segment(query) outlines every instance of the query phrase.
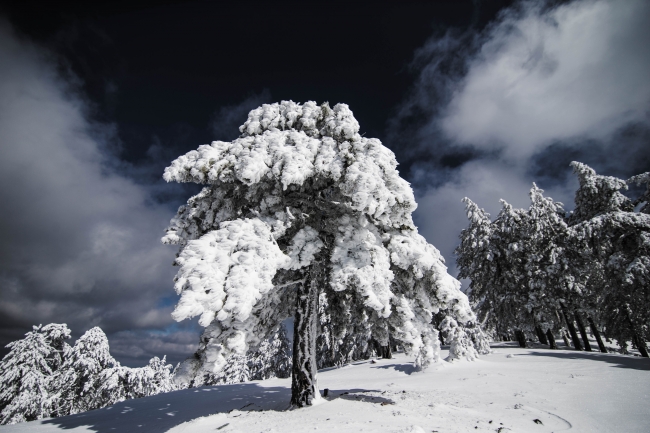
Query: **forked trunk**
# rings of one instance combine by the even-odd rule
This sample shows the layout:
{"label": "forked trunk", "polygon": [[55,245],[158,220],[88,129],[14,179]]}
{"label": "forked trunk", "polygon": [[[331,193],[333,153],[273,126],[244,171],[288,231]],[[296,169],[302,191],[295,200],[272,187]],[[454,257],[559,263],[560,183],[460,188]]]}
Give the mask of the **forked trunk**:
{"label": "forked trunk", "polygon": [[584,343],[585,350],[588,351],[592,351],[592,349],[589,341],[587,335],[586,330],[581,318],[580,314],[576,311],[574,314],[577,325]]}
{"label": "forked trunk", "polygon": [[557,349],[557,346],[553,335],[550,329],[548,329],[546,333],[546,336],[549,342],[550,348],[551,349]]}
{"label": "forked trunk", "polygon": [[599,331],[595,323],[591,317],[588,317],[588,320],[592,333],[596,339],[600,350],[603,353],[608,353],[607,349],[603,342]]}
{"label": "forked trunk", "polygon": [[317,382],[316,345],[317,332],[318,292],[319,285],[324,279],[324,268],[322,264],[315,260],[308,271],[309,275],[305,282],[298,287],[294,320],[293,358],[292,377],[292,390],[291,405],[297,407],[311,406],[314,399],[320,398]]}
{"label": "forked trunk", "polygon": [[566,307],[564,303],[560,303],[561,308],[572,340],[574,345],[575,350],[583,350],[582,346],[579,339],[574,325],[573,320],[571,320]]}

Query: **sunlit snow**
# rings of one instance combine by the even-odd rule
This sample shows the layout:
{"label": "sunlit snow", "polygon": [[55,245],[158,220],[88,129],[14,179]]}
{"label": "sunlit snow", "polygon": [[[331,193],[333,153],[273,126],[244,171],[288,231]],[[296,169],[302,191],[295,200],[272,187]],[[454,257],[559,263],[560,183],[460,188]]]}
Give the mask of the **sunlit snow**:
{"label": "sunlit snow", "polygon": [[521,349],[510,343],[493,344],[494,353],[473,361],[441,362],[422,372],[414,372],[413,359],[399,353],[392,359],[369,360],[319,371],[319,389],[330,391],[320,405],[286,412],[290,395],[290,379],[272,379],[239,384],[196,388],[123,402],[107,408],[71,416],[0,427],[0,432],[49,433],[59,431],[88,432],[152,432],[195,433],[211,431],[226,432],[301,432],[317,430],[335,432],[496,432],[647,432],[648,388],[650,384],[650,360],[632,356],[537,348]]}

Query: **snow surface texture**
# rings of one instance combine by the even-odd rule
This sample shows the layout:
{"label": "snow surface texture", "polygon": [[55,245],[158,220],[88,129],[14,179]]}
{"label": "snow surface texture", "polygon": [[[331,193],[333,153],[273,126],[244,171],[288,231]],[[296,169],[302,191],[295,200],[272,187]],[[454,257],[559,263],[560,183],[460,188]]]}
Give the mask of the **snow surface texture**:
{"label": "snow surface texture", "polygon": [[320,405],[295,411],[285,411],[290,396],[290,379],[270,379],[266,381],[188,389],[120,403],[110,407],[77,415],[0,427],[1,433],[49,433],[61,431],[83,432],[200,433],[208,431],[229,432],[271,432],[294,433],[316,430],[334,432],[438,432],[442,433],[499,432],[617,432],[636,433],[647,432],[648,387],[650,383],[650,360],[630,356],[560,350],[514,348],[514,342],[492,345],[496,352],[473,362],[442,363],[423,372],[414,372],[411,358],[397,353],[395,359],[360,362],[339,368],[323,370],[319,373],[319,386],[330,390]]}
{"label": "snow surface texture", "polygon": [[[253,109],[240,129],[241,137],[231,142],[215,141],[177,158],[165,171],[164,180],[208,185],[178,210],[162,242],[180,245],[175,289],[181,297],[172,316],[177,320],[200,316],[199,323],[205,328],[198,353],[183,365],[175,378],[186,382],[203,375],[216,373],[225,366],[227,357],[257,347],[282,321],[295,315],[295,284],[305,283],[310,270],[319,259],[326,263],[328,279],[317,284],[327,299],[325,314],[336,329],[328,343],[335,345],[354,340],[364,347],[371,337],[386,346],[389,334],[409,352],[416,354],[415,363],[420,369],[439,359],[437,331],[431,327],[432,315],[441,312],[454,318],[449,325],[462,326],[476,320],[466,296],[460,291],[460,283],[448,274],[441,254],[418,233],[410,214],[417,208],[411,186],[399,176],[395,155],[378,140],[361,137],[358,124],[348,106],[285,101]],[[351,322],[364,319],[363,339],[350,336],[360,330]],[[458,332],[453,344],[467,344],[465,333]],[[459,350],[463,357],[471,357],[477,351]]]}

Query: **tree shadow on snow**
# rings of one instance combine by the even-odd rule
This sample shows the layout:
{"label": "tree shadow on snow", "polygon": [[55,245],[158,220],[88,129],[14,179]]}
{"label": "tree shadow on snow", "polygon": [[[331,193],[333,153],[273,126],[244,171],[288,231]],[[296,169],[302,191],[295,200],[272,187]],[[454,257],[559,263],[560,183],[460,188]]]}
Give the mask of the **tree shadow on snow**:
{"label": "tree shadow on snow", "polygon": [[288,387],[265,387],[253,382],[245,383],[195,388],[167,393],[139,399],[128,400],[109,407],[69,416],[44,420],[40,423],[56,425],[60,430],[68,430],[83,426],[98,433],[119,432],[157,433],[166,431],[178,425],[196,418],[221,413],[226,413],[236,409],[241,411],[264,410],[283,410],[288,408],[291,396],[290,383]]}
{"label": "tree shadow on snow", "polygon": [[339,398],[344,400],[364,402],[373,403],[384,405],[391,404],[396,404],[393,400],[379,396],[373,395],[366,395],[366,393],[378,393],[382,391],[376,390],[369,390],[357,389],[344,391],[340,390],[333,390],[329,389],[329,396],[327,399],[330,401]]}
{"label": "tree shadow on snow", "polygon": [[397,371],[402,372],[408,375],[410,375],[415,372],[417,371],[414,365],[410,364],[388,364],[390,365],[386,365],[374,366],[370,368],[391,369],[393,369]]}
{"label": "tree shadow on snow", "polygon": [[538,356],[553,357],[563,359],[581,359],[611,363],[613,367],[626,368],[639,370],[650,371],[650,359],[646,358],[634,357],[617,354],[608,354],[597,352],[564,352],[546,351],[540,352],[534,351],[530,353],[518,355],[516,356]]}
{"label": "tree shadow on snow", "polygon": [[[288,409],[291,396],[290,380],[287,380],[287,386],[266,387],[257,382],[203,387],[177,391],[139,399],[128,400],[109,407],[64,417],[35,421],[44,424],[52,424],[62,431],[83,427],[99,433],[131,432],[146,433],[155,433],[164,432],[180,424],[201,417],[238,410],[244,412],[270,410],[280,411]],[[395,404],[391,400],[376,396],[364,395],[362,393],[381,392],[377,390],[357,389],[330,389],[327,400],[341,399],[383,404]]]}

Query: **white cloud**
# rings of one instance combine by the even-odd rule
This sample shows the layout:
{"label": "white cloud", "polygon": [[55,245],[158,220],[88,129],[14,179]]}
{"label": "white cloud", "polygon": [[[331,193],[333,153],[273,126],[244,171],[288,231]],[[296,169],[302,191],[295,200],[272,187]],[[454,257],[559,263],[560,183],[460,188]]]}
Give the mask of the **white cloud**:
{"label": "white cloud", "polygon": [[566,4],[545,12],[540,3],[524,2],[520,12],[509,11],[490,32],[478,55],[469,62],[469,71],[440,121],[444,131],[456,141],[482,148],[504,148],[509,158],[525,159],[553,141],[579,137],[606,138],[617,129],[631,122],[646,120],[650,101],[650,59],[650,3],[643,0],[628,0],[621,2],[610,0],[584,0]]}
{"label": "white cloud", "polygon": [[[516,168],[503,161],[495,160],[475,160],[463,165],[454,175],[453,179],[440,187],[427,190],[417,197],[418,208],[415,214],[415,222],[420,228],[421,234],[441,251],[452,274],[456,275],[456,270],[453,251],[459,243],[460,231],[468,226],[464,204],[460,201],[464,197],[468,197],[491,214],[493,220],[502,208],[499,200],[503,198],[515,207],[526,208],[530,205],[528,194],[534,180]],[[571,200],[572,190],[560,187],[544,192],[558,201]]]}
{"label": "white cloud", "polygon": [[[460,232],[467,224],[461,197],[467,196],[496,217],[501,197],[517,207],[529,207],[527,193],[535,180],[550,196],[571,208],[576,184],[568,166],[570,159],[582,158],[606,174],[631,175],[650,158],[650,120],[650,2],[639,0],[616,2],[612,0],[580,0],[550,8],[543,2],[522,1],[506,11],[482,34],[446,34],[442,39],[431,39],[415,56],[421,64],[421,73],[410,98],[404,102],[402,110],[416,106],[430,118],[413,137],[419,137],[411,147],[419,152],[428,148],[431,154],[445,155],[465,152],[469,161],[456,167],[422,160],[412,166],[411,179],[431,179],[437,183],[417,191],[419,206],[415,216],[421,232],[444,254],[453,273],[455,269],[453,252]],[[443,61],[454,67],[439,67]]]}
{"label": "white cloud", "polygon": [[89,108],[74,87],[61,77],[51,56],[28,42],[19,40],[6,22],[0,21],[0,197],[3,209],[0,214],[0,313],[3,317],[3,325],[15,331],[3,331],[3,338],[14,338],[27,331],[32,323],[65,322],[78,334],[97,324],[110,333],[129,329],[162,328],[172,323],[168,307],[160,307],[162,298],[172,294],[174,249],[161,245],[159,240],[173,212],[170,207],[152,203],[148,189],[115,171],[117,159],[109,153],[112,126],[92,123],[88,118]]}

